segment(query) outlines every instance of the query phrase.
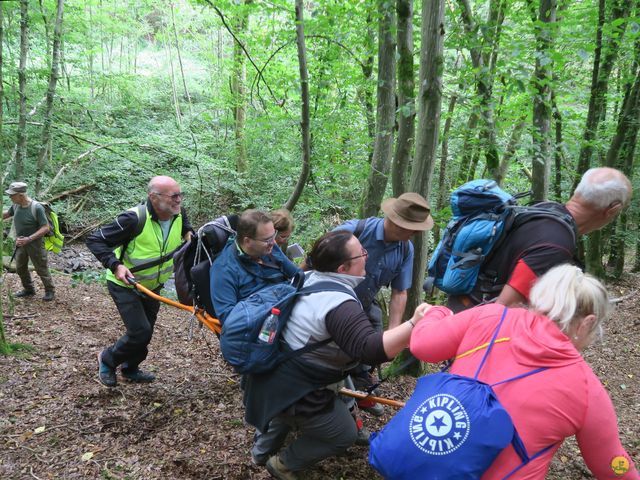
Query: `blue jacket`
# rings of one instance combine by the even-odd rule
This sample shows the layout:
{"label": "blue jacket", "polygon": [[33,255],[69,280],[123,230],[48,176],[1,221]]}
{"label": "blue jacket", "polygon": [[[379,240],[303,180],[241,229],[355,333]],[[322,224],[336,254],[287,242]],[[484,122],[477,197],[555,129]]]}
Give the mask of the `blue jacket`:
{"label": "blue jacket", "polygon": [[274,244],[272,254],[261,257],[263,263],[259,264],[241,251],[236,244],[235,239],[231,239],[227,244],[220,255],[216,258],[210,269],[210,289],[211,297],[217,318],[223,323],[237,302],[241,301],[253,293],[269,285],[289,281],[300,269],[285,256],[278,246]]}

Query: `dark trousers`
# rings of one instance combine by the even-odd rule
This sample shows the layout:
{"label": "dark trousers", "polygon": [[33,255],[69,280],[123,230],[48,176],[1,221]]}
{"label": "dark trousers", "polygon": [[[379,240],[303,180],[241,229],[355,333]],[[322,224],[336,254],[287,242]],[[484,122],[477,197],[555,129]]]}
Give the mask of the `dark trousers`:
{"label": "dark trousers", "polygon": [[105,364],[113,368],[123,364],[123,369],[134,370],[146,359],[148,352],[148,346],[151,340],[160,305],[160,303],[156,300],[141,296],[132,289],[123,287],[108,280],[108,289],[117,307],[127,332],[117,340],[115,344],[104,351],[102,359]]}
{"label": "dark trousers", "polygon": [[[255,457],[261,460],[266,460],[271,455],[280,451],[280,458],[288,469],[295,471],[305,470],[327,457],[341,454],[355,443],[357,435],[356,425],[346,405],[334,398],[332,408],[317,414],[309,415],[297,415],[281,414],[272,419],[265,434],[256,430],[255,441],[252,452]],[[296,437],[286,448],[282,449],[287,435],[291,431],[296,431]]]}

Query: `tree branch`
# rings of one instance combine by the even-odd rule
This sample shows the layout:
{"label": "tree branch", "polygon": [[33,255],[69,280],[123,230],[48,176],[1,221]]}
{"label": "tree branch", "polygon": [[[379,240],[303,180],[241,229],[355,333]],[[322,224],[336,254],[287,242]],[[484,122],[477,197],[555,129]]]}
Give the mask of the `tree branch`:
{"label": "tree branch", "polygon": [[241,48],[250,62],[257,71],[260,78],[264,83],[275,102],[279,103],[277,98],[264,78],[261,72],[244,45],[236,36],[226,21],[224,14],[209,0],[204,0],[207,4],[211,6],[220,18],[224,26],[231,35],[234,40]]}

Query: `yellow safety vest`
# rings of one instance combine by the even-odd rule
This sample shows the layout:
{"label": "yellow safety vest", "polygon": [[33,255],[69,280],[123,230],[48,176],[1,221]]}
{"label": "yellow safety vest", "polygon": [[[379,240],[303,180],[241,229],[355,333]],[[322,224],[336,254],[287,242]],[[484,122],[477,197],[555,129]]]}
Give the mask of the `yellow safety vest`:
{"label": "yellow safety vest", "polygon": [[[131,239],[123,255],[121,246],[115,249],[114,253],[128,269],[157,260],[176,249],[182,243],[182,214],[177,215],[172,221],[169,233],[164,241],[162,229],[158,221],[153,220],[147,211],[144,227],[139,235]],[[173,259],[170,258],[160,264],[134,272],[135,279],[144,286],[152,290],[157,288],[166,282],[170,277],[173,270]],[[117,279],[111,270],[107,270],[107,280],[111,281],[124,287],[130,287]],[[129,210],[135,211],[140,216],[139,208],[135,207]]]}

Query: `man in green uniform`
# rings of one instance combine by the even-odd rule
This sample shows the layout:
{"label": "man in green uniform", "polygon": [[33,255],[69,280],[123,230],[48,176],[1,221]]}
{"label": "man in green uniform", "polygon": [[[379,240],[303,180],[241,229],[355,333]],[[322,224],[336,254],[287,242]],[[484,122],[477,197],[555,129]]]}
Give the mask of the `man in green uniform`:
{"label": "man in green uniform", "polygon": [[23,289],[15,294],[15,297],[26,297],[35,295],[35,289],[27,266],[30,259],[45,288],[45,294],[42,300],[49,301],[54,299],[54,286],[48,265],[48,257],[43,238],[50,230],[44,207],[30,198],[27,194],[27,184],[22,182],[13,182],[5,192],[10,198],[12,205],[7,212],[3,212],[3,219],[13,218],[13,227],[16,235],[15,250],[16,269],[21,281]]}

